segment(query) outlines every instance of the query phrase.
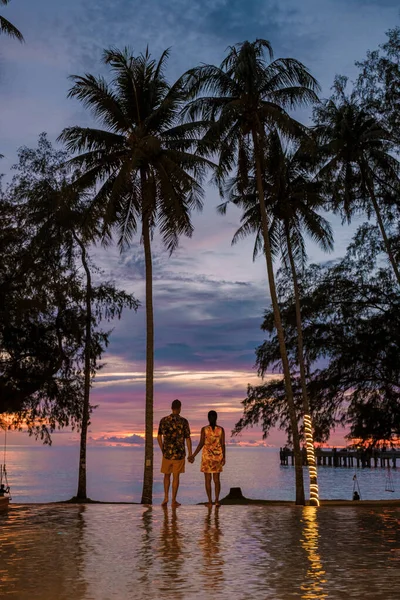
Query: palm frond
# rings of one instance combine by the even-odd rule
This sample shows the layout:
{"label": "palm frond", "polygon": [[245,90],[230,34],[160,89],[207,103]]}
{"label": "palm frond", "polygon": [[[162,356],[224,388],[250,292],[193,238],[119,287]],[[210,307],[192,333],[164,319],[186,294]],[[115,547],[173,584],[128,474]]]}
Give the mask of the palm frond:
{"label": "palm frond", "polygon": [[116,95],[109,86],[103,77],[96,77],[90,74],[83,76],[72,75],[70,78],[74,83],[68,93],[68,97],[74,97],[81,101],[85,107],[89,109],[96,118],[99,119],[114,132],[118,132],[126,133],[132,129],[132,125],[122,107]]}
{"label": "palm frond", "polygon": [[[4,17],[0,16],[0,34],[4,34],[14,38],[21,42],[25,41],[23,36],[21,32],[10,22],[6,19]],[[1,3],[6,4],[4,1]]]}

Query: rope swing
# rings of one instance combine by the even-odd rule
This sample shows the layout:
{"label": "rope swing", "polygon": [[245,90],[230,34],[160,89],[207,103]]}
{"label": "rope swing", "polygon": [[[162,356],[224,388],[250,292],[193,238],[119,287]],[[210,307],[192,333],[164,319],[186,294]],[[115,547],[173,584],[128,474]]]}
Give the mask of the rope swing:
{"label": "rope swing", "polygon": [[385,485],[385,491],[388,492],[393,492],[395,491],[393,477],[392,479],[391,468],[389,464],[388,463],[387,469],[387,473]]}
{"label": "rope swing", "polygon": [[8,482],[6,466],[6,460],[7,438],[7,427],[5,427],[4,447],[3,464],[0,465],[0,497],[4,497],[6,494],[9,495],[9,499],[11,500],[10,489]]}
{"label": "rope swing", "polygon": [[356,473],[355,473],[353,477],[353,490],[352,497],[353,501],[358,501],[362,499],[361,494],[361,492]]}

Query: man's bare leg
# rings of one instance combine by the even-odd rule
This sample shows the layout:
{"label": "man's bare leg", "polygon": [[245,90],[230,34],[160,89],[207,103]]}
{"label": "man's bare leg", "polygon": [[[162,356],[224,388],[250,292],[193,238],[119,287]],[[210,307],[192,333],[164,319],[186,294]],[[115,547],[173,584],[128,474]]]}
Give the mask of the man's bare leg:
{"label": "man's bare leg", "polygon": [[212,506],[212,501],[211,482],[211,473],[204,473],[205,479],[205,487],[208,499],[208,501],[207,506],[210,507]]}
{"label": "man's bare leg", "polygon": [[170,474],[164,474],[164,499],[161,505],[164,506],[166,506],[168,502],[169,493],[170,483]]}
{"label": "man's bare leg", "polygon": [[215,505],[220,507],[219,498],[221,488],[220,479],[220,474],[218,473],[213,473],[213,477],[215,488]]}
{"label": "man's bare leg", "polygon": [[172,506],[175,507],[180,506],[180,504],[176,499],[179,486],[179,480],[180,474],[178,473],[174,473],[173,475],[172,488]]}

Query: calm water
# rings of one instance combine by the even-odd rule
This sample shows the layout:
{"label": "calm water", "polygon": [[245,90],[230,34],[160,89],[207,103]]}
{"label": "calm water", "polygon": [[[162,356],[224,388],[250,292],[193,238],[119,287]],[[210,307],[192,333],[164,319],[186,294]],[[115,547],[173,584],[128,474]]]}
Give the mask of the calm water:
{"label": "calm water", "polygon": [[232,598],[236,600],[351,599],[398,600],[400,585],[400,509],[373,510],[362,507],[259,507],[227,506],[210,510],[202,506],[183,506],[175,511],[157,506],[148,508],[138,505],[38,506],[30,505],[11,508],[8,514],[0,515],[0,597],[22,600],[117,600],[166,599],[183,600]]}
{"label": "calm water", "polygon": [[[44,447],[39,445],[33,447],[19,446],[9,447],[7,454],[8,473],[14,502],[20,503],[65,500],[76,494],[77,484],[78,447]],[[278,450],[267,448],[243,448],[227,447],[227,463],[222,474],[222,497],[228,493],[230,487],[241,487],[244,495],[251,498],[266,499],[294,500],[294,467],[280,467]],[[143,472],[143,450],[139,448],[115,447],[88,447],[88,495],[93,499],[105,501],[115,501],[140,502]],[[385,492],[386,469],[358,469],[357,474],[363,499],[400,498],[400,469],[391,470],[395,493]],[[321,467],[318,472],[321,497],[327,499],[337,498],[348,499],[352,497],[354,469]],[[181,476],[179,499],[186,504],[194,504],[204,501],[203,475],[199,472],[200,462],[199,457],[194,465],[187,464],[185,474]],[[159,472],[161,455],[158,448],[155,452],[155,473],[154,499],[157,503],[162,497],[162,476]]]}

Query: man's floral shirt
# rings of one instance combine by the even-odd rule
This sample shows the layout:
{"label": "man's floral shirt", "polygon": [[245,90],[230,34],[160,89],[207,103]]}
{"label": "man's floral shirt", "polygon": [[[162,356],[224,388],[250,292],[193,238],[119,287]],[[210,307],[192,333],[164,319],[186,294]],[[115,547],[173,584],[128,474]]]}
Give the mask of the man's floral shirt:
{"label": "man's floral shirt", "polygon": [[159,426],[158,435],[163,435],[163,455],[166,459],[175,460],[179,460],[185,458],[185,439],[190,438],[190,430],[188,421],[184,418],[177,414],[173,414],[173,413],[161,419]]}

